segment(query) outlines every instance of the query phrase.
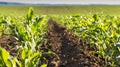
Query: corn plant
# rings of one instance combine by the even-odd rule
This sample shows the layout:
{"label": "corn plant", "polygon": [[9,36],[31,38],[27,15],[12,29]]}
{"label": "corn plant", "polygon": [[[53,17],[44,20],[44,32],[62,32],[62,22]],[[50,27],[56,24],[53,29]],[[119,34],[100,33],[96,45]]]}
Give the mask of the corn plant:
{"label": "corn plant", "polygon": [[[12,35],[18,38],[21,43],[20,43],[22,46],[21,50],[21,54],[19,58],[19,59],[18,61],[18,57],[12,58],[14,59],[11,59],[7,58],[11,55],[9,55],[9,51],[8,53],[5,49],[1,48],[1,52],[0,56],[2,56],[1,59],[1,64],[0,66],[4,67],[8,66],[6,67],[17,67],[15,66],[24,67],[36,67],[41,65],[41,67],[45,67],[47,66],[46,64],[42,65],[39,63],[40,57],[41,59],[42,53],[38,50],[36,50],[36,47],[40,46],[43,43],[41,43],[43,39],[45,36],[46,27],[48,27],[45,24],[46,20],[45,16],[41,17],[43,16],[39,17],[39,16],[34,17],[33,14],[33,10],[34,9],[30,8],[27,15],[26,20],[25,22],[24,20],[24,22],[20,20],[20,22],[19,20],[17,24],[16,21],[17,18],[13,17],[5,17],[5,20],[4,17],[1,21],[1,26],[0,26],[2,30],[0,31],[2,32],[1,35],[4,35],[3,31],[4,32],[6,33],[4,34],[11,35]],[[5,30],[9,32],[10,33],[5,32]],[[6,60],[4,56],[4,55],[6,55]],[[25,18],[24,16],[23,19]]]}
{"label": "corn plant", "polygon": [[[66,16],[60,16],[59,18],[57,17],[54,19],[57,21],[59,20],[61,23],[62,24],[72,32],[79,36],[81,40],[82,39],[84,41],[86,41],[86,43],[91,45],[95,45],[97,46],[99,50],[97,51],[94,52],[104,57],[106,61],[107,65],[108,64],[108,62],[111,66],[115,66],[115,63],[119,61],[118,58],[119,54],[120,56],[120,51],[118,51],[118,49],[119,47],[115,45],[119,42],[120,30],[120,22],[119,17],[115,16],[111,16],[102,14],[103,13],[99,13],[97,14],[91,15],[91,14],[87,16],[74,15]],[[111,61],[110,64],[108,61],[108,60]]]}
{"label": "corn plant", "polygon": [[[20,47],[21,51],[20,57],[14,57],[9,54],[4,48],[0,47],[0,67],[39,67],[37,66],[43,67],[47,67],[47,64],[43,64],[43,66],[40,62],[41,57],[45,54],[50,55],[52,54],[57,56],[59,59],[58,55],[51,51],[45,52],[47,53],[42,53],[40,49],[41,49],[41,45],[43,44],[43,41],[47,42],[46,36],[45,35],[47,32],[47,24],[48,18],[52,18],[51,17],[55,20],[62,23],[59,23],[63,25],[64,25],[67,29],[77,35],[77,36],[88,44],[94,46],[94,45],[98,47],[98,50],[94,51],[94,53],[96,53],[100,55],[105,58],[106,62],[107,63],[108,63],[112,66],[117,66],[117,62],[119,62],[120,60],[120,48],[119,44],[120,40],[120,18],[119,16],[115,16],[105,15],[103,13],[99,13],[87,15],[86,16],[74,15],[58,16],[54,15],[50,16],[43,15],[39,16],[36,16],[35,17],[33,8],[30,8],[28,11],[27,15],[22,17],[4,16],[0,16],[0,36],[5,35],[12,35],[18,38],[22,47]],[[107,61],[109,60],[110,62]],[[36,49],[37,48],[39,49]]]}

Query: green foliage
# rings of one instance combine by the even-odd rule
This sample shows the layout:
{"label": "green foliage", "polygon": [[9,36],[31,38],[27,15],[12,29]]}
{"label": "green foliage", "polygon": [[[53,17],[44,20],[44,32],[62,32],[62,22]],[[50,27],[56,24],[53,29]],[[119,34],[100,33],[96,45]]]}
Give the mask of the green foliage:
{"label": "green foliage", "polygon": [[42,64],[44,65],[40,66],[41,67],[47,67],[47,64]]}
{"label": "green foliage", "polygon": [[[31,6],[33,7],[35,11],[34,10],[35,13],[33,14],[38,15],[65,15],[63,16],[67,15],[72,14],[87,15],[91,13],[92,14],[96,14],[94,13],[100,12],[98,13],[102,12],[107,15],[115,15],[119,16],[120,14],[119,10],[120,12],[120,5],[101,5],[103,6],[99,5],[94,5],[96,6],[91,5],[87,6],[89,5],[83,5],[81,6]],[[29,7],[30,6],[0,6],[0,15],[3,16],[1,15],[9,16],[7,15],[12,16],[26,16],[27,11]]]}
{"label": "green foliage", "polygon": [[3,67],[7,66],[11,67],[11,64],[9,60],[8,61],[9,54],[6,50],[0,47],[0,64],[1,62],[0,66],[5,66]]}
{"label": "green foliage", "polygon": [[[18,38],[20,42],[21,46],[21,54],[17,54],[21,56],[20,57],[18,56],[14,57],[9,54],[10,53],[5,50],[6,49],[0,48],[0,67],[17,67],[15,66],[22,67],[38,67],[36,66],[43,67],[47,67],[47,64],[41,64],[40,59],[42,58],[43,54],[52,55],[56,55],[58,59],[60,59],[58,55],[51,51],[45,52],[41,52],[41,45],[46,42],[47,42],[47,38],[46,40],[45,35],[47,32],[47,24],[48,18],[52,18],[51,17],[55,20],[59,22],[67,28],[67,29],[75,34],[81,38],[79,39],[81,39],[87,42],[87,44],[91,45],[95,46],[94,45],[98,47],[98,50],[93,52],[99,54],[105,58],[106,62],[107,63],[108,63],[112,66],[117,66],[116,63],[120,61],[120,47],[119,43],[120,31],[120,17],[114,16],[105,15],[101,13],[96,14],[92,14],[85,16],[75,15],[57,16],[56,15],[48,16],[44,15],[40,16],[34,16],[33,9],[34,8],[30,8],[28,11],[27,15],[26,17],[22,17],[4,16],[0,17],[0,36],[7,34],[8,35],[12,35]],[[108,59],[111,62],[107,62]]]}
{"label": "green foliage", "polygon": [[[5,35],[12,35],[18,38],[22,47],[20,48],[21,50],[21,54],[20,56],[16,56],[15,58],[10,55],[8,54],[10,53],[5,50],[6,49],[0,48],[0,66],[4,67],[8,66],[6,67],[17,67],[15,66],[24,67],[36,67],[42,65],[44,67],[47,65],[43,64],[45,65],[40,64],[40,60],[42,55],[43,54],[39,51],[41,49],[37,50],[39,46],[40,47],[42,43],[45,39],[44,40],[45,34],[47,30],[46,22],[47,22],[46,16],[35,16],[34,18],[33,14],[33,10],[31,7],[28,12],[27,17],[15,18],[17,17],[4,17],[0,18],[0,31],[3,33],[0,33],[2,35],[0,36]],[[10,56],[10,60],[8,57]],[[26,20],[24,19],[27,18]]]}
{"label": "green foliage", "polygon": [[[53,17],[57,22],[58,20],[63,23],[60,23],[63,25],[72,32],[79,36],[81,40],[82,39],[84,42],[85,40],[87,44],[93,45],[97,46],[99,50],[97,51],[95,51],[93,52],[99,54],[105,58],[106,62],[107,63],[109,63],[107,60],[109,60],[110,61],[110,66],[111,65],[115,65],[116,60],[117,60],[119,59],[117,57],[117,59],[115,58],[120,55],[120,51],[118,51],[118,46],[115,45],[119,42],[120,30],[120,17],[114,16],[105,15],[101,13],[97,13],[99,14],[95,14],[91,15],[93,14],[86,16],[75,15],[65,16],[59,16],[59,18],[57,17]],[[116,49],[112,48],[115,47],[116,47]]]}
{"label": "green foliage", "polygon": [[33,8],[31,8],[33,7],[29,8],[27,16],[27,20],[32,20],[33,15],[34,13],[33,12]]}

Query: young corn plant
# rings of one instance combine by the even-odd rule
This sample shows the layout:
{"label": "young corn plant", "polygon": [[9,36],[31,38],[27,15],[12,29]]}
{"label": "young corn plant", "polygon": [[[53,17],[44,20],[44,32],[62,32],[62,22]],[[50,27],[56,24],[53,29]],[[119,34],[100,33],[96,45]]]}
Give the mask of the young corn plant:
{"label": "young corn plant", "polygon": [[[118,39],[120,35],[120,22],[119,17],[112,16],[100,14],[93,14],[95,15],[81,16],[77,15],[76,17],[76,15],[72,16],[73,15],[68,16],[64,16],[63,18],[63,16],[59,18],[56,19],[59,19],[62,23],[62,24],[72,32],[79,36],[82,40],[87,42],[87,44],[94,45],[96,45],[97,46],[99,50],[97,51],[94,52],[98,54],[99,54],[105,58],[106,62],[106,64],[110,64],[112,66],[116,66],[117,61],[118,63],[118,57],[120,56],[116,55],[120,53],[120,51],[118,51],[118,46],[115,45],[119,42]],[[113,48],[113,47],[117,47],[117,51]]]}
{"label": "young corn plant", "polygon": [[[8,18],[10,19],[5,20],[7,19],[4,19],[0,22],[2,23],[0,27],[4,30],[0,30],[3,32],[4,32],[6,28],[8,32],[10,32],[9,36],[10,35],[12,35],[18,38],[22,47],[21,46],[21,50],[20,57],[12,57],[5,49],[1,48],[0,57],[1,55],[0,60],[0,66],[4,67],[8,66],[6,67],[17,67],[15,66],[22,67],[36,67],[40,66],[43,67],[47,67],[47,64],[45,64],[41,65],[39,61],[40,61],[42,54],[39,49],[38,51],[36,48],[36,47],[41,45],[43,43],[41,43],[43,39],[45,36],[46,26],[47,28],[45,21],[46,23],[46,19],[45,16],[41,17],[43,16],[39,17],[39,16],[34,17],[33,14],[33,8],[30,8],[27,15],[26,21],[22,21],[20,20],[16,23],[15,24],[16,20],[17,19],[10,17]],[[24,16],[23,18],[25,18]],[[6,34],[8,34],[7,32]]]}
{"label": "young corn plant", "polygon": [[[44,54],[50,55],[53,54],[57,56],[59,58],[56,54],[51,51],[46,52],[46,53],[43,53],[39,50],[35,48],[39,48],[40,49],[42,44],[44,40],[47,41],[45,38],[45,36],[47,29],[47,24],[46,24],[48,17],[46,16],[34,16],[34,12],[32,7],[28,10],[27,17],[14,17],[8,16],[0,17],[0,36],[5,35],[12,35],[18,38],[22,47],[21,48],[20,47],[21,51],[20,57],[14,57],[9,54],[4,48],[0,48],[0,67],[47,67],[47,64],[43,64],[43,66],[40,62],[40,60],[43,55]],[[94,46],[95,44],[98,48],[98,50],[93,53],[95,53],[99,54],[105,58],[107,64],[109,64],[113,67],[113,66],[117,66],[117,64],[120,60],[120,48],[119,44],[120,30],[120,17],[114,16],[105,15],[100,13],[96,14],[93,14],[85,16],[76,15],[62,16],[52,16],[52,18],[57,19],[58,22],[61,22],[62,26],[63,25],[69,30],[79,36],[81,40],[88,42],[86,43]],[[109,59],[109,63],[108,61]]]}

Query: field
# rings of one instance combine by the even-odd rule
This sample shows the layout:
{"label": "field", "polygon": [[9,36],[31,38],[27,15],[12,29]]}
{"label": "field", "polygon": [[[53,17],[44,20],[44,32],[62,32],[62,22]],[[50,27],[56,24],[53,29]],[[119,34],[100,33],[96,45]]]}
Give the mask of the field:
{"label": "field", "polygon": [[[65,15],[74,14],[87,15],[93,13],[91,14],[99,13],[103,12],[104,14],[111,15],[118,15],[116,16],[120,15],[120,11],[119,13],[120,9],[120,6],[34,6],[34,13],[37,15]],[[14,16],[25,15],[26,14],[29,7],[30,6],[0,6],[0,15],[16,15]]]}
{"label": "field", "polygon": [[[86,67],[84,66],[91,67],[119,67],[120,65],[120,27],[119,6],[67,6],[60,6],[62,7],[54,6],[55,7],[49,6],[51,7],[45,6],[41,6],[41,8],[36,6],[30,8],[27,6],[23,8],[23,6],[9,6],[11,7],[5,6],[1,6],[0,9],[0,14],[1,12],[0,19],[0,67]],[[112,9],[114,8],[115,10]]]}

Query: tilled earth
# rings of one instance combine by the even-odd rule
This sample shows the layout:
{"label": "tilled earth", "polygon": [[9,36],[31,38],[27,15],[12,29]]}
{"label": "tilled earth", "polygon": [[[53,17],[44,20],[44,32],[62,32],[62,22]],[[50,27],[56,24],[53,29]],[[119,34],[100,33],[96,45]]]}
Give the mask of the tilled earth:
{"label": "tilled earth", "polygon": [[15,56],[17,56],[18,51],[17,46],[20,46],[20,44],[16,37],[7,35],[5,35],[1,37],[0,40],[0,46],[7,50],[9,53],[10,51],[10,55]]}
{"label": "tilled earth", "polygon": [[100,56],[96,54],[97,55],[92,54],[91,51],[96,50],[97,50],[97,48],[94,44],[94,46],[86,44],[84,41],[80,40],[81,39],[77,37],[77,36],[70,32],[65,28],[55,22],[51,20],[48,21],[48,26],[49,30],[48,35],[49,43],[51,44],[51,48],[50,49],[55,52],[55,53],[59,55],[60,59],[61,60],[56,60],[56,58],[55,57],[51,58],[54,59],[50,61],[56,63],[52,66],[51,65],[50,63],[49,67],[104,67],[106,66],[105,64],[105,60]]}
{"label": "tilled earth", "polygon": [[[53,55],[49,56],[47,55],[43,55],[46,59],[47,57],[47,62],[42,59],[41,58],[41,63],[48,63],[48,67],[106,67],[107,65],[105,64],[105,60],[100,55],[94,54],[90,51],[93,51],[98,50],[96,46],[94,45],[90,45],[85,43],[87,42],[81,40],[81,39],[72,33],[67,30],[67,29],[63,27],[59,24],[51,20],[49,20],[48,23],[48,32],[47,36],[48,42],[42,46],[40,47],[48,46],[47,48],[53,51],[57,56],[58,54],[58,57],[57,57]],[[9,51],[11,55],[16,56],[18,50],[17,50],[15,46],[19,46],[20,44],[18,40],[13,36],[2,36],[0,39],[0,46],[4,48],[8,51]],[[43,49],[44,52],[47,52],[45,51],[47,50]],[[59,57],[59,60],[58,58]]]}

